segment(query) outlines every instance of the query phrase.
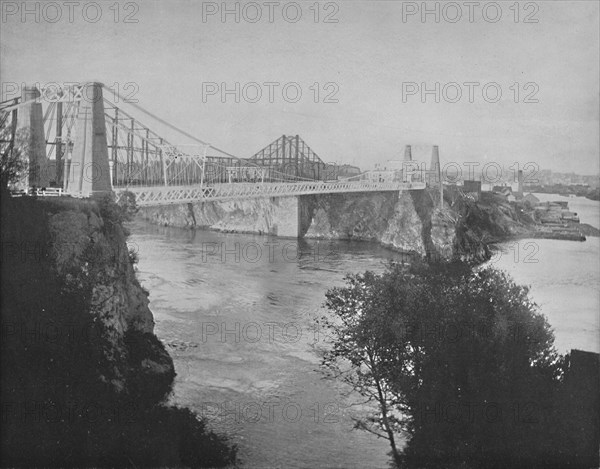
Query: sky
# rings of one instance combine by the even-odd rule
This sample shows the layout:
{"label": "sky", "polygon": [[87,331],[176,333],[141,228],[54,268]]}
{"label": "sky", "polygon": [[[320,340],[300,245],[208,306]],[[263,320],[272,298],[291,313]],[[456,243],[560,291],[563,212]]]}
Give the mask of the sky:
{"label": "sky", "polygon": [[[414,158],[428,160],[432,145],[439,145],[441,162],[497,163],[504,169],[532,162],[542,169],[592,175],[599,174],[600,144],[599,1],[477,2],[471,7],[465,2],[420,2],[347,0],[332,2],[299,1],[253,2],[148,1],[80,1],[70,7],[64,2],[13,2],[1,0],[0,77],[4,99],[14,96],[13,85],[94,80],[113,88],[171,124],[240,157],[247,158],[283,134],[300,135],[324,161],[355,164],[365,169],[402,157],[405,145],[412,144]],[[142,114],[135,114],[143,122],[175,143],[186,143],[184,138]],[[221,16],[224,7],[234,13]],[[23,16],[23,8],[34,12]]]}

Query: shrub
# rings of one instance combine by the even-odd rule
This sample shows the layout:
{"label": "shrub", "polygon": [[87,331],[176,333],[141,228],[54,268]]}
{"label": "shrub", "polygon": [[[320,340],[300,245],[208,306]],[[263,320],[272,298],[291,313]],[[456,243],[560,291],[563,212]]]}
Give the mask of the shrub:
{"label": "shrub", "polygon": [[[379,414],[358,422],[357,427],[376,433],[390,441],[394,463],[399,467],[419,468],[462,467],[468,468],[545,467],[557,457],[555,441],[548,432],[553,416],[552,404],[564,363],[553,347],[553,334],[546,320],[529,299],[527,288],[515,284],[506,274],[490,268],[474,270],[462,262],[428,265],[416,263],[410,266],[394,264],[381,276],[370,272],[347,276],[347,286],[328,290],[326,305],[334,317],[322,318],[332,337],[332,348],[322,360],[326,369],[369,399],[378,403]],[[502,417],[489,418],[489,407],[500,412]],[[403,450],[397,442],[405,434],[409,439]],[[476,417],[467,417],[466,411],[476,408]]]}

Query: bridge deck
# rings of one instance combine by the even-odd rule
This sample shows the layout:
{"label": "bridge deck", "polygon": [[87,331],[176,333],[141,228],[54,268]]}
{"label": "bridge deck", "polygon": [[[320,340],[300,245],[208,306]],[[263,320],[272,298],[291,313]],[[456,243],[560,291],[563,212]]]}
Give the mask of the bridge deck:
{"label": "bridge deck", "polygon": [[155,186],[151,187],[133,186],[113,189],[117,195],[126,191],[134,193],[138,206],[153,206],[175,204],[203,201],[217,201],[252,198],[292,196],[316,194],[357,192],[421,190],[425,188],[425,183],[415,182],[411,183],[395,182],[347,181],[335,181],[329,182],[315,181],[308,182],[276,183],[247,183],[215,184],[208,186]]}

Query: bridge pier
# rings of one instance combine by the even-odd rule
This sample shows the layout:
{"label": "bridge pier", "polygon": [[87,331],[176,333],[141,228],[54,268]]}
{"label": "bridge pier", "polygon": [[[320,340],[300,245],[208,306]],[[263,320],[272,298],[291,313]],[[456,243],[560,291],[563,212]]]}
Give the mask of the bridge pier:
{"label": "bridge pier", "polygon": [[291,237],[296,238],[300,236],[300,211],[301,196],[289,196],[285,197],[273,197],[269,198],[271,209],[266,212],[271,212],[272,216],[269,233],[271,235],[283,237]]}

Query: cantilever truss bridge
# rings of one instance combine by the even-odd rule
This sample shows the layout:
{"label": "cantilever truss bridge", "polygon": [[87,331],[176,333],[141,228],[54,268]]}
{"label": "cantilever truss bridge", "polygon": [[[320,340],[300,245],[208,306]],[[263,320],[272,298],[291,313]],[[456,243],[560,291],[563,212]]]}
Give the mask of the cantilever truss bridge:
{"label": "cantilever truss bridge", "polygon": [[[84,197],[91,195],[96,179],[106,178],[105,185],[119,196],[128,191],[134,193],[139,206],[163,205],[201,201],[239,200],[258,197],[275,197],[330,193],[413,190],[425,188],[425,183],[403,183],[400,178],[383,180],[370,171],[350,176],[341,173],[335,165],[327,164],[298,136],[282,136],[249,158],[237,157],[179,129],[134,103],[123,104],[123,98],[112,90],[98,83],[82,83],[50,88],[30,87],[22,95],[0,103],[0,121],[2,132],[0,151],[7,152],[19,147],[20,129],[28,128],[26,147],[30,165],[26,186],[56,186],[61,194]],[[163,136],[167,129],[193,143],[182,145],[173,143]],[[90,167],[74,171],[74,165],[85,160]],[[86,138],[94,140],[91,150],[80,142]],[[31,166],[44,168],[41,176],[31,171]],[[139,120],[156,122],[154,130]],[[95,172],[96,165],[110,174]],[[94,125],[93,130],[86,133],[86,125]],[[107,164],[97,159],[109,159]],[[85,177],[93,181],[86,185]],[[91,155],[80,155],[86,151]]]}

